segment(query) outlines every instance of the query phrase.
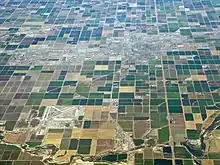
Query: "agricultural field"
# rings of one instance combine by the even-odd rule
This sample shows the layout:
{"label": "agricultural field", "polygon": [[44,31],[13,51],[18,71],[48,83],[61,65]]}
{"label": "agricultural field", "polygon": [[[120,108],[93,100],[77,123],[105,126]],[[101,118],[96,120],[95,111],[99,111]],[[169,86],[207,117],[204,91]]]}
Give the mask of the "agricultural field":
{"label": "agricultural field", "polygon": [[214,0],[48,0],[1,0],[0,5],[0,165],[76,165],[80,164],[91,165],[205,165],[220,165],[220,0]]}

